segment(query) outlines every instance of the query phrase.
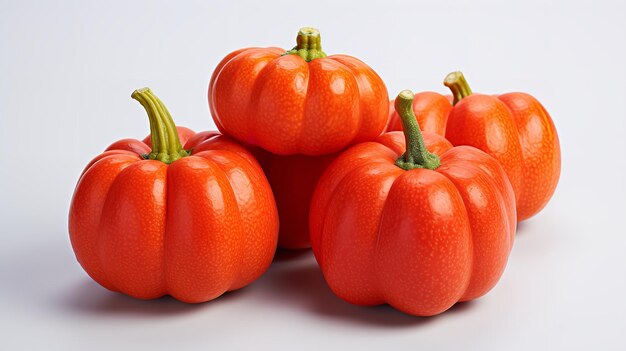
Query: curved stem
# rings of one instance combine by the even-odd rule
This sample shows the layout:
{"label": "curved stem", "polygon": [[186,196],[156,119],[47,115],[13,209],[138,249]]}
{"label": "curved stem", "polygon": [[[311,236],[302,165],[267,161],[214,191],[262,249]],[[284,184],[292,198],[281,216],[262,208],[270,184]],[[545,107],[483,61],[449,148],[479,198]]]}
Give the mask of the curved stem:
{"label": "curved stem", "polygon": [[406,151],[401,157],[396,160],[395,165],[403,169],[408,170],[418,168],[435,169],[439,167],[440,161],[438,156],[428,151],[425,145],[421,131],[412,107],[414,98],[414,94],[409,90],[403,90],[395,100],[395,108],[401,119],[406,143]]}
{"label": "curved stem", "polygon": [[326,52],[322,51],[320,33],[317,29],[309,27],[304,27],[300,29],[296,39],[297,45],[293,49],[286,52],[282,55],[297,55],[303,58],[307,62],[319,58],[327,57]]}
{"label": "curved stem", "polygon": [[150,122],[152,150],[149,154],[145,156],[147,159],[158,160],[168,164],[188,155],[190,153],[183,149],[179,139],[177,129],[169,112],[161,100],[153,94],[149,88],[136,89],[132,94],[131,97],[139,102],[146,110]]}
{"label": "curved stem", "polygon": [[472,94],[472,92],[462,72],[458,71],[449,73],[444,80],[444,85],[450,89],[452,93],[454,98],[453,105],[455,105],[462,99]]}
{"label": "curved stem", "polygon": [[149,120],[150,124],[151,134],[152,151],[145,158],[156,159],[156,155],[166,153],[165,147],[167,139],[164,133],[164,129],[159,127],[160,122],[160,118],[154,114],[156,107],[153,101],[146,98],[144,91],[149,88],[135,90],[131,96],[135,100],[139,101],[148,113]]}

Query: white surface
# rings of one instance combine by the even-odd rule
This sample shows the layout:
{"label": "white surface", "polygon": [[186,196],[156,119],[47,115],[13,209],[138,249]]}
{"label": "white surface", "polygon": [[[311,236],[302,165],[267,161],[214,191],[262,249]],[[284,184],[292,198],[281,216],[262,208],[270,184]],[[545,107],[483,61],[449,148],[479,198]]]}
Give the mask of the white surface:
{"label": "white surface", "polygon": [[[205,1],[187,4],[134,1],[52,3],[2,0],[0,6],[0,216],[0,349],[210,349],[225,347],[241,349],[420,349],[534,350],[551,349],[624,349],[626,269],[626,198],[625,179],[626,13],[623,1],[556,1],[548,5],[536,0],[503,4],[499,1],[443,2],[365,4],[364,0],[342,5],[335,1],[222,4]],[[476,92],[526,91],[538,97],[551,112],[561,138],[563,165],[561,180],[553,200],[541,214],[521,225],[505,275],[495,289],[482,299],[458,306],[435,318],[412,318],[388,307],[364,308],[349,305],[330,294],[309,252],[292,256],[282,253],[266,275],[251,286],[203,305],[185,305],[168,298],[146,303],[104,290],[86,276],[73,256],[67,233],[68,206],[77,177],[88,160],[118,138],[144,136],[149,128],[143,110],[129,96],[133,89],[149,85],[168,105],[178,123],[199,130],[213,129],[206,101],[207,80],[218,61],[232,50],[246,46],[292,46],[298,28],[307,25],[319,27],[327,53],[345,53],[360,57],[380,73],[393,96],[402,89],[445,91],[441,83],[448,71],[462,69]]]}

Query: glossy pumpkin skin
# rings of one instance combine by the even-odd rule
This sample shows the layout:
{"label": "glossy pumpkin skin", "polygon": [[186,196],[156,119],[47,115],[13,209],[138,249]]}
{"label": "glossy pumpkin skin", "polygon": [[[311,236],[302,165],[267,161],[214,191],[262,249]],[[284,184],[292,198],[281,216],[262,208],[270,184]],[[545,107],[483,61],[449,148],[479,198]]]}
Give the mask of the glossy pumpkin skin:
{"label": "glossy pumpkin skin", "polygon": [[253,153],[261,165],[272,189],[276,202],[280,223],[278,246],[287,249],[305,249],[311,247],[309,236],[309,212],[312,196],[318,181],[324,171],[337,155],[336,153],[318,156],[292,155],[284,156],[272,154],[259,148],[253,148]]}
{"label": "glossy pumpkin skin", "polygon": [[416,316],[429,316],[443,312],[457,302],[474,299],[487,293],[498,281],[505,267],[514,238],[516,222],[515,200],[512,188],[503,169],[495,159],[478,149],[467,146],[451,147],[443,142],[441,137],[424,135],[426,146],[432,152],[440,154],[441,165],[436,170],[422,169],[404,170],[393,164],[405,150],[404,136],[397,131],[382,136],[378,141],[359,144],[342,153],[328,168],[318,183],[312,202],[310,216],[311,239],[313,250],[327,282],[336,295],[348,302],[359,305],[375,305],[387,303],[399,310]]}
{"label": "glossy pumpkin skin", "polygon": [[455,105],[448,118],[446,136],[454,145],[472,145],[490,154],[500,162],[507,173],[515,191],[517,203],[518,222],[530,218],[544,208],[554,193],[560,174],[560,146],[555,126],[545,108],[532,96],[522,93],[510,93],[498,96],[473,94],[462,99]]}
{"label": "glossy pumpkin skin", "polygon": [[448,117],[446,131],[446,138],[454,145],[469,145],[480,149],[497,159],[505,170],[513,187],[518,203],[523,190],[523,157],[517,129],[511,113],[505,104],[495,96],[480,94],[472,94],[459,101],[454,107]]}
{"label": "glossy pumpkin skin", "polygon": [[278,48],[248,48],[236,51],[226,56],[218,65],[211,77],[208,93],[209,106],[216,125],[220,131],[246,144],[258,146],[277,155],[290,155],[299,154],[314,156],[337,152],[352,144],[373,139],[384,132],[388,118],[388,92],[382,80],[368,65],[353,57],[345,55],[335,55],[314,59],[309,62],[297,55],[283,55],[286,50]]}
{"label": "glossy pumpkin skin", "polygon": [[501,95],[497,98],[504,103],[511,113],[512,118],[516,126],[517,134],[521,146],[522,166],[522,188],[517,203],[518,221],[529,218],[542,210],[547,204],[554,193],[560,176],[561,164],[561,158],[559,138],[554,124],[549,114],[539,101],[529,94],[516,92]]}
{"label": "glossy pumpkin skin", "polygon": [[241,288],[258,278],[268,267],[272,260],[276,247],[278,227],[277,213],[272,193],[259,165],[249,152],[231,139],[216,132],[203,132],[196,134],[184,127],[177,127],[178,133],[184,149],[192,149],[192,154],[168,164],[155,160],[146,160],[141,156],[150,152],[149,137],[146,143],[132,139],[124,139],[113,144],[86,167],[76,187],[70,208],[69,223],[70,239],[78,261],[92,278],[107,289],[124,293],[140,299],[151,299],[169,295],[184,302],[195,303],[211,300],[229,291]]}
{"label": "glossy pumpkin skin", "polygon": [[[445,96],[435,92],[430,92],[420,92],[415,94],[413,105],[413,110],[422,131],[433,133],[438,135],[445,136],[445,131],[448,115],[452,109],[451,96]],[[394,101],[392,99],[390,103],[389,120],[386,131],[402,131],[402,122],[397,112],[393,106]]]}

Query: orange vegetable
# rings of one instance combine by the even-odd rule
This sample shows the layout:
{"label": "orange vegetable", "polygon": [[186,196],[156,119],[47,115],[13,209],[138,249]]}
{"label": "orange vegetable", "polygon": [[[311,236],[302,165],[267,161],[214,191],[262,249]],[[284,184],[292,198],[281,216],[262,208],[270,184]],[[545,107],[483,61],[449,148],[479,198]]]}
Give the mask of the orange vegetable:
{"label": "orange vegetable", "polygon": [[214,132],[195,133],[184,127],[176,128],[169,113],[161,101],[148,89],[134,91],[132,96],[144,106],[150,118],[151,134],[147,143],[132,139],[124,139],[113,144],[86,167],[76,187],[70,208],[69,221],[70,239],[78,261],[89,275],[103,287],[142,299],[152,299],[168,294],[184,302],[201,302],[213,299],[228,291],[243,287],[258,278],[269,267],[276,248],[278,225],[277,211],[272,193],[259,165],[249,152],[231,139]]}
{"label": "orange vegetable", "polygon": [[498,160],[506,171],[515,191],[517,202],[517,220],[522,221],[536,214],[547,204],[554,192],[559,180],[561,161],[559,140],[556,129],[550,116],[544,107],[533,97],[524,93],[510,93],[498,96],[473,94],[461,72],[453,72],[447,76],[444,82],[454,94],[454,107],[447,118],[446,138],[456,145],[471,145],[483,150]]}
{"label": "orange vegetable", "polygon": [[[394,103],[403,121],[406,141],[399,132],[388,133],[375,142],[367,142],[354,146],[343,153],[330,165],[320,180],[313,197],[310,216],[311,240],[315,256],[332,291],[341,298],[353,304],[372,305],[387,303],[409,314],[425,316],[441,313],[458,301],[470,300],[483,295],[495,285],[504,270],[514,238],[516,224],[514,195],[504,170],[494,158],[475,148],[468,146],[453,147],[441,137],[433,135],[423,138],[412,110],[413,93],[403,90]],[[435,141],[435,145],[429,145],[428,139]]]}
{"label": "orange vegetable", "polygon": [[212,75],[208,92],[208,99],[212,115],[219,130],[246,144],[257,146],[278,155],[304,154],[312,156],[332,153],[358,142],[371,140],[384,132],[388,118],[388,97],[386,88],[380,77],[367,65],[354,57],[343,55],[326,55],[322,50],[319,32],[312,28],[302,28],[298,34],[296,48],[288,51],[278,48],[246,48],[230,53],[220,62]]}

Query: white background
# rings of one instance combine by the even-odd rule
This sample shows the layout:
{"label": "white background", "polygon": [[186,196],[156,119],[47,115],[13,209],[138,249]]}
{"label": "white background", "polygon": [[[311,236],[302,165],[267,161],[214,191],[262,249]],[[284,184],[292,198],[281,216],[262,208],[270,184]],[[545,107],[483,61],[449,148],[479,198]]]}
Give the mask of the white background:
{"label": "white background", "polygon": [[[0,349],[212,349],[420,349],[535,350],[546,349],[625,349],[626,277],[626,200],[625,179],[626,13],[623,1],[498,1],[384,2],[292,1],[270,4],[264,1],[242,3],[202,1],[193,3],[133,1],[61,2],[1,1],[0,11]],[[113,141],[126,137],[143,137],[149,129],[145,113],[129,96],[133,89],[149,85],[168,105],[177,123],[198,130],[214,129],[206,101],[207,82],[215,65],[230,51],[247,46],[293,46],[296,33],[301,25],[320,28],[326,53],[345,53],[360,57],[383,77],[392,96],[402,89],[446,91],[440,82],[449,71],[463,69],[474,91],[492,93],[524,90],[538,97],[552,114],[561,139],[563,166],[560,184],[550,204],[540,214],[519,226],[517,240],[502,280],[488,295],[474,302],[462,304],[435,318],[414,318],[387,307],[365,308],[348,305],[331,294],[309,252],[281,253],[268,272],[251,286],[202,305],[186,305],[169,298],[143,302],[107,291],[91,281],[76,262],[67,235],[67,212],[75,182],[84,165]]]}

